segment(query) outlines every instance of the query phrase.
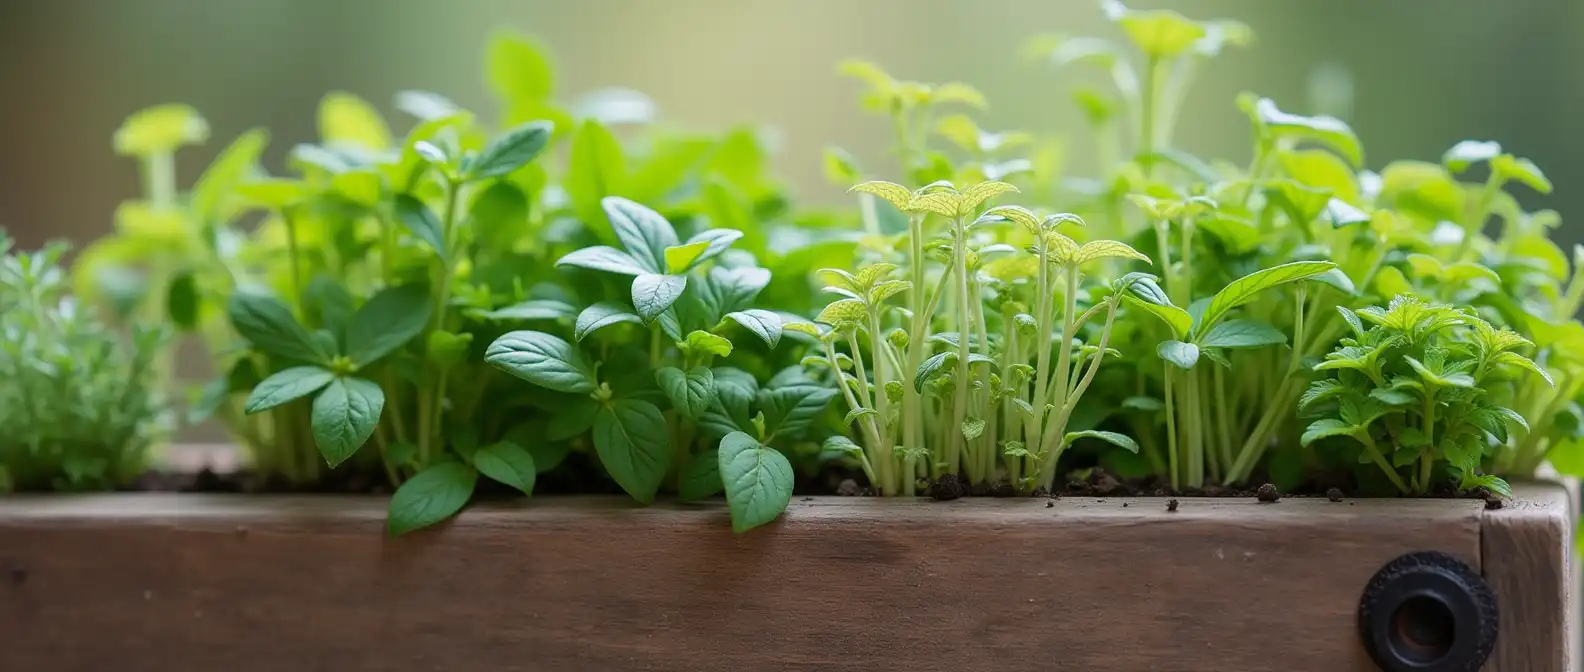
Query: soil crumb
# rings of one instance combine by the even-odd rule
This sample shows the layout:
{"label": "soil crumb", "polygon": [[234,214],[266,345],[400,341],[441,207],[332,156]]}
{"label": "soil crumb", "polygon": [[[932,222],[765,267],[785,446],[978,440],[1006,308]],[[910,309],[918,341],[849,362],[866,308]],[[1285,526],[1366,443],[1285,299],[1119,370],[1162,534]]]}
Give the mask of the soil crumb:
{"label": "soil crumb", "polygon": [[1274,503],[1280,500],[1281,494],[1275,485],[1271,483],[1266,483],[1260,486],[1256,492],[1256,496],[1259,502],[1266,503]]}
{"label": "soil crumb", "polygon": [[930,493],[932,498],[938,501],[948,501],[961,498],[967,489],[962,481],[954,474],[945,474],[937,480],[931,488]]}
{"label": "soil crumb", "polygon": [[839,496],[851,497],[860,495],[862,490],[855,479],[848,478],[841,481],[836,490],[836,494]]}
{"label": "soil crumb", "polygon": [[1486,510],[1499,510],[1504,508],[1505,504],[1504,500],[1496,496],[1491,496],[1485,500],[1485,506]]}
{"label": "soil crumb", "polygon": [[1326,495],[1329,501],[1335,503],[1343,501],[1343,493],[1340,488],[1333,487],[1328,489]]}
{"label": "soil crumb", "polygon": [[1169,512],[1177,512],[1179,508],[1179,500],[1175,499],[1169,499],[1166,504],[1166,510]]}
{"label": "soil crumb", "polygon": [[1053,501],[1047,500],[1045,508],[1049,509],[1050,508],[1054,508],[1055,504],[1055,502]]}

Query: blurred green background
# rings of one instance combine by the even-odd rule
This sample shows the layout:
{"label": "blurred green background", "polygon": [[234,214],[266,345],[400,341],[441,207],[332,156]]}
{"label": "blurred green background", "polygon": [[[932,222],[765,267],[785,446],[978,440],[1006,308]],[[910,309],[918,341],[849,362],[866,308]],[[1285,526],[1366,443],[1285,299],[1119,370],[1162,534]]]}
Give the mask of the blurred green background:
{"label": "blurred green background", "polygon": [[[109,229],[115,204],[135,192],[135,164],[110,152],[110,135],[127,114],[151,104],[179,101],[196,105],[215,131],[208,147],[182,154],[183,184],[231,137],[251,126],[267,126],[274,136],[268,165],[279,171],[286,148],[314,137],[314,105],[327,90],[353,91],[391,112],[392,94],[407,88],[433,89],[475,109],[493,110],[481,82],[480,49],[492,29],[506,26],[538,37],[557,54],[563,98],[615,84],[648,92],[670,123],[709,128],[753,122],[774,127],[782,141],[777,166],[802,198],[830,202],[840,193],[820,178],[819,151],[828,144],[844,146],[875,166],[888,128],[856,109],[858,83],[835,75],[835,64],[844,57],[868,57],[905,79],[962,80],[982,88],[993,106],[982,122],[993,131],[1016,127],[1071,136],[1071,163],[1081,168],[1087,143],[1067,93],[1082,69],[1060,72],[1019,58],[1020,43],[1035,32],[1111,35],[1094,0],[457,0],[4,0],[0,11],[0,221],[28,247],[57,236],[81,243]],[[1247,161],[1247,125],[1231,101],[1244,88],[1274,97],[1289,111],[1338,113],[1356,126],[1373,169],[1396,157],[1434,158],[1460,138],[1492,139],[1539,164],[1560,188],[1552,197],[1524,194],[1525,205],[1554,207],[1565,216],[1580,208],[1583,137],[1574,129],[1584,98],[1584,1],[1565,0],[1137,0],[1137,7],[1170,7],[1193,18],[1239,18],[1257,31],[1256,45],[1222,55],[1199,77],[1176,135],[1178,146],[1196,153]],[[1342,83],[1343,96],[1315,96],[1315,83]],[[1575,227],[1564,225],[1560,243],[1579,242]]]}

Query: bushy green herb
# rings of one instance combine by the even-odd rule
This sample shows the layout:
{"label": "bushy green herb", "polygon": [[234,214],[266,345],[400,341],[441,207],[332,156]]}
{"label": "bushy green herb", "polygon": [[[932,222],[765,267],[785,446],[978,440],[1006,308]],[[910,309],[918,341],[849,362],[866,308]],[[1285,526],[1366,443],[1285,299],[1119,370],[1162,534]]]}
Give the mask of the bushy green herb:
{"label": "bushy green herb", "polygon": [[0,491],[73,490],[111,489],[126,486],[145,469],[150,448],[167,435],[172,423],[153,369],[155,356],[168,336],[165,331],[136,327],[126,334],[101,322],[69,296],[65,271],[60,264],[67,246],[55,243],[35,252],[13,252],[11,238],[0,233],[0,350],[0,424],[5,429],[0,444]]}
{"label": "bushy green herb", "polygon": [[[852,411],[845,420],[884,493],[911,494],[916,478],[960,472],[974,484],[1006,479],[1025,489],[1051,485],[1070,446],[1123,476],[1155,475],[1175,488],[1244,483],[1257,476],[1291,487],[1329,471],[1354,469],[1352,462],[1308,442],[1297,409],[1306,389],[1339,360],[1319,358],[1337,347],[1353,315],[1388,315],[1412,305],[1451,321],[1428,343],[1371,335],[1394,374],[1409,361],[1476,361],[1471,392],[1433,392],[1412,409],[1366,422],[1349,403],[1349,428],[1416,423],[1426,440],[1405,450],[1395,441],[1381,451],[1385,460],[1416,461],[1402,488],[1423,493],[1452,475],[1460,488],[1506,491],[1497,474],[1530,475],[1546,455],[1583,458],[1576,354],[1584,330],[1575,319],[1584,287],[1544,232],[1558,222],[1554,212],[1526,213],[1503,188],[1513,184],[1548,193],[1552,187],[1536,166],[1490,142],[1462,142],[1439,164],[1399,160],[1377,173],[1365,169],[1362,144],[1344,121],[1292,113],[1253,93],[1236,100],[1252,129],[1253,155],[1247,167],[1192,157],[1171,145],[1177,111],[1199,69],[1228,47],[1251,44],[1252,30],[1235,21],[1193,21],[1171,11],[1140,11],[1106,0],[1101,7],[1133,48],[1092,38],[1044,37],[1030,41],[1028,53],[1059,67],[1095,65],[1114,83],[1114,94],[1084,86],[1074,96],[1093,126],[1102,166],[1098,179],[1059,179],[1029,133],[987,134],[962,114],[938,130],[953,147],[935,149],[918,129],[941,101],[984,106],[983,96],[935,98],[936,91],[972,89],[897,81],[867,63],[842,66],[869,84],[864,106],[890,115],[900,172],[925,188],[866,182],[854,190],[880,199],[878,213],[862,201],[864,222],[906,218],[907,228],[890,237],[870,224],[854,270],[826,274],[840,298],[822,313],[825,369],[841,371]],[[1061,209],[1000,207],[980,213],[974,189],[1003,194],[1013,186]],[[844,152],[827,151],[827,174],[852,180],[862,174]],[[1092,245],[1113,252],[1081,270],[1070,260]],[[958,192],[945,180],[974,185],[991,174],[1007,182]],[[1477,184],[1458,180],[1482,163],[1489,176]],[[1371,465],[1356,476],[1367,485],[1386,475]],[[1501,236],[1484,235],[1492,215],[1502,219]],[[1485,423],[1496,414],[1530,426]],[[893,293],[909,298],[904,308],[884,302]],[[1338,353],[1365,342],[1358,333]],[[1498,356],[1488,338],[1506,339]],[[1485,356],[1507,363],[1488,369]]]}

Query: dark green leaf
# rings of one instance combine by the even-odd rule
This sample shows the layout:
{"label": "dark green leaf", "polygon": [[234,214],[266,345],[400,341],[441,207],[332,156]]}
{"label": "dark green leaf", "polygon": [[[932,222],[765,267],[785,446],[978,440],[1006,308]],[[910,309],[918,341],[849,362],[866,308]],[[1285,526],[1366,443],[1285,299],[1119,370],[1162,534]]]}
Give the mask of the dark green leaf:
{"label": "dark green leaf", "polygon": [[532,494],[538,470],[531,454],[519,445],[507,442],[500,442],[478,449],[473,456],[473,466],[483,475],[498,482],[512,487],[527,495]]}
{"label": "dark green leaf", "polygon": [[397,220],[410,232],[442,256],[446,255],[446,244],[441,221],[430,208],[417,198],[405,193],[396,195],[394,202],[394,209]]}
{"label": "dark green leaf", "polygon": [[1248,302],[1264,290],[1284,284],[1310,278],[1337,267],[1334,263],[1322,261],[1301,261],[1288,263],[1257,271],[1232,282],[1212,297],[1203,315],[1194,328],[1200,333],[1212,328],[1231,310]]}
{"label": "dark green leaf", "polygon": [[379,385],[367,380],[355,378],[339,378],[325,386],[313,401],[311,421],[312,431],[317,445],[330,467],[334,467],[351,457],[372,435],[382,413],[385,397]]}
{"label": "dark green leaf", "polygon": [[231,296],[228,308],[229,317],[235,329],[259,351],[301,362],[327,364],[334,353],[324,352],[314,340],[312,335],[295,320],[287,306],[273,297],[246,291],[238,291]]}
{"label": "dark green leaf", "polygon": [[656,380],[676,410],[689,419],[698,419],[713,402],[715,398],[713,373],[706,367],[694,367],[685,373],[676,367],[663,367],[656,372]]}
{"label": "dark green leaf", "polygon": [[564,301],[549,299],[534,299],[489,311],[471,312],[469,316],[479,320],[492,321],[523,321],[572,319],[577,313],[575,308]]}
{"label": "dark green leaf", "polygon": [[1101,440],[1122,448],[1130,452],[1139,453],[1139,446],[1132,438],[1115,432],[1092,430],[1069,432],[1064,437],[1064,443],[1070,445],[1078,439],[1089,438]]}
{"label": "dark green leaf", "polygon": [[779,315],[770,311],[759,309],[748,310],[729,313],[725,316],[733,320],[756,335],[772,348],[778,345],[782,330],[782,323]]}
{"label": "dark green leaf", "polygon": [[441,462],[426,468],[401,485],[392,496],[387,523],[389,535],[396,536],[443,521],[460,511],[471,498],[478,474],[472,467],[456,462]]}
{"label": "dark green leaf", "polygon": [[540,120],[520,125],[491,140],[469,167],[469,179],[476,180],[504,176],[529,163],[547,146],[554,127],[552,122]]}
{"label": "dark green leaf", "polygon": [[428,289],[420,285],[404,285],[383,290],[373,296],[355,313],[347,333],[347,353],[357,367],[365,366],[379,360],[417,336],[429,322],[432,310]]}
{"label": "dark green leaf", "polygon": [[668,470],[670,433],[660,409],[648,402],[634,399],[618,399],[599,411],[594,424],[593,441],[600,460],[615,481],[636,500],[646,505],[651,503]]}
{"label": "dark green leaf", "polygon": [[536,331],[513,331],[502,336],[492,343],[487,350],[485,360],[513,375],[545,388],[561,392],[587,394],[595,390],[594,370],[577,349],[558,337]]}
{"label": "dark green leaf", "polygon": [[1199,340],[1198,345],[1207,348],[1255,348],[1286,343],[1286,336],[1271,325],[1256,320],[1244,319],[1223,321],[1216,325]]}
{"label": "dark green leaf", "polygon": [[678,488],[678,501],[684,503],[694,502],[711,496],[722,491],[723,485],[719,469],[719,458],[717,449],[711,449],[692,457],[682,471]]}
{"label": "dark green leaf", "polygon": [[838,390],[823,385],[807,377],[800,367],[792,367],[775,376],[758,394],[759,405],[765,417],[766,437],[798,438],[826,408],[831,400],[838,395]]}
{"label": "dark green leaf", "polygon": [[191,273],[182,272],[173,278],[167,292],[167,312],[172,322],[181,330],[191,330],[196,327],[198,318],[199,298],[195,278]]}
{"label": "dark green leaf", "polygon": [[270,409],[306,396],[322,389],[336,377],[332,372],[317,366],[301,366],[286,369],[270,376],[253,389],[244,407],[245,412],[251,414]]}
{"label": "dark green leaf", "polygon": [[724,437],[719,448],[718,466],[731,513],[734,531],[740,533],[773,521],[786,509],[792,495],[794,472],[788,460],[774,449],[765,447],[745,433],[737,432]]}
{"label": "dark green leaf", "polygon": [[651,209],[628,199],[610,196],[601,200],[601,205],[616,235],[628,253],[649,273],[658,274],[664,273],[665,267],[664,251],[669,247],[676,246],[680,242],[670,222]]}
{"label": "dark green leaf", "polygon": [[642,324],[642,318],[632,312],[629,306],[613,302],[600,302],[585,308],[577,317],[574,332],[576,340],[580,342],[592,333],[608,326],[620,323]]}
{"label": "dark green leaf", "polygon": [[632,303],[641,318],[646,322],[652,322],[663,312],[672,306],[682,294],[687,284],[687,276],[651,274],[643,274],[634,278],[631,289]]}

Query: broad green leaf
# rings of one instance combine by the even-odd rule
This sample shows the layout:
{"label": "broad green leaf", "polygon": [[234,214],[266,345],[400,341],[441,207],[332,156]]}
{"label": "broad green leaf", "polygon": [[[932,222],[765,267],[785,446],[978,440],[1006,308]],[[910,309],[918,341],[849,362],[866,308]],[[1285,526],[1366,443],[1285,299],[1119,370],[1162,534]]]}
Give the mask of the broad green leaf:
{"label": "broad green leaf", "polygon": [[1157,412],[1164,409],[1164,403],[1160,400],[1152,397],[1140,396],[1132,396],[1123,400],[1122,407],[1124,408],[1149,412]]}
{"label": "broad green leaf", "polygon": [[1159,59],[1174,58],[1187,52],[1207,35],[1203,26],[1174,11],[1166,10],[1125,10],[1116,20],[1137,48],[1148,56]]}
{"label": "broad green leaf", "polygon": [[1520,182],[1543,194],[1550,194],[1554,186],[1550,181],[1533,162],[1525,158],[1516,158],[1509,154],[1502,154],[1490,160],[1491,170],[1506,180]]}
{"label": "broad green leaf", "polygon": [[1391,266],[1381,267],[1376,276],[1375,292],[1384,298],[1395,297],[1401,295],[1410,295],[1414,293],[1414,289],[1400,270]]}
{"label": "broad green leaf", "polygon": [[514,443],[500,442],[478,449],[473,456],[473,466],[483,475],[495,481],[514,488],[526,495],[531,496],[538,472],[532,455],[522,447]]}
{"label": "broad green leaf", "polygon": [[632,303],[640,317],[646,322],[652,322],[663,312],[670,308],[682,294],[687,284],[687,276],[651,274],[646,274],[635,276],[631,288]]}
{"label": "broad green leaf", "polygon": [[383,119],[371,105],[357,96],[343,92],[332,92],[322,99],[318,112],[318,128],[321,141],[332,147],[348,145],[371,151],[380,151],[391,147],[392,142],[390,132]]}
{"label": "broad green leaf", "polygon": [[961,199],[958,205],[958,216],[970,216],[985,201],[1006,193],[1015,193],[1019,190],[1011,184],[998,181],[987,181],[976,184],[962,192]]}
{"label": "broad green leaf", "polygon": [[1330,286],[1349,296],[1356,296],[1358,292],[1352,280],[1339,268],[1311,277],[1311,280]]}
{"label": "broad green leaf", "polygon": [[1467,420],[1476,427],[1491,434],[1501,443],[1506,443],[1508,439],[1508,426],[1513,425],[1521,428],[1527,432],[1530,428],[1527,422],[1521,415],[1509,408],[1498,406],[1487,406],[1475,410],[1467,416]]}
{"label": "broad green leaf", "polygon": [[547,320],[551,321],[569,319],[577,315],[576,309],[571,305],[563,301],[551,299],[532,299],[519,303],[488,311],[469,311],[468,316],[483,321],[524,321]]}
{"label": "broad green leaf", "polygon": [[232,196],[231,191],[257,168],[258,161],[269,141],[269,133],[263,129],[252,129],[238,137],[211,163],[194,184],[190,197],[191,210],[202,220],[207,221],[221,215],[221,206]]}
{"label": "broad green leaf", "polygon": [[287,306],[273,297],[246,291],[238,291],[232,295],[228,307],[228,316],[233,326],[252,346],[260,351],[291,360],[310,363],[328,363],[333,354],[325,351],[317,344],[312,335],[293,318]]}
{"label": "broad green leaf", "polygon": [[1132,438],[1115,432],[1092,430],[1069,432],[1064,436],[1063,443],[1070,445],[1078,439],[1091,438],[1104,441],[1133,453],[1139,453],[1139,446]]}
{"label": "broad green leaf", "polygon": [[300,366],[286,369],[272,375],[261,382],[251,392],[244,408],[244,412],[250,414],[270,409],[301,398],[318,391],[333,381],[336,375],[328,370],[315,366]]}
{"label": "broad green leaf", "polygon": [[579,126],[571,141],[565,188],[580,219],[597,231],[608,221],[601,205],[602,199],[624,192],[628,174],[627,162],[619,142],[607,128],[593,119],[587,119]]}
{"label": "broad green leaf", "polygon": [[1431,221],[1456,220],[1461,217],[1465,198],[1462,188],[1441,165],[1418,161],[1396,161],[1387,165],[1381,172],[1380,204],[1387,204],[1396,209],[1414,214]]}
{"label": "broad green leaf", "polygon": [[1320,439],[1335,436],[1352,436],[1358,429],[1340,420],[1329,418],[1316,421],[1308,426],[1302,434],[1300,441],[1302,445],[1306,446]]}
{"label": "broad green leaf", "polygon": [[723,485],[719,469],[718,450],[713,448],[690,458],[680,475],[677,498],[680,503],[691,503],[714,495],[722,491]]}
{"label": "broad green leaf", "polygon": [[948,370],[950,366],[954,365],[956,360],[956,353],[944,352],[934,355],[922,362],[915,373],[913,384],[916,391],[922,394],[924,385]]}
{"label": "broad green leaf", "polygon": [[692,268],[699,260],[701,255],[709,249],[711,242],[707,240],[701,240],[667,248],[664,252],[667,273],[676,274],[684,273]]}
{"label": "broad green leaf", "polygon": [[1256,348],[1271,345],[1278,345],[1286,343],[1286,336],[1276,328],[1264,322],[1248,319],[1236,319],[1222,322],[1216,325],[1207,333],[1199,339],[1198,345],[1207,348]]}
{"label": "broad green leaf", "polygon": [[1184,370],[1192,369],[1196,364],[1200,355],[1199,347],[1193,344],[1174,340],[1161,342],[1157,348],[1157,353],[1160,358]]}
{"label": "broad green leaf", "polygon": [[690,246],[703,241],[708,244],[705,250],[692,260],[692,264],[696,266],[723,253],[731,248],[732,244],[743,237],[743,232],[733,229],[716,228],[701,231],[690,237],[686,244]]}
{"label": "broad green leaf", "polygon": [[650,273],[639,260],[623,251],[607,246],[596,246],[577,250],[562,257],[556,262],[556,266],[572,266],[627,275],[638,276]]}
{"label": "broad green leaf", "polygon": [[585,308],[577,317],[574,331],[575,339],[580,342],[592,333],[605,327],[620,323],[642,324],[642,318],[632,312],[628,306],[613,302],[600,302]]}
{"label": "broad green leaf", "polygon": [[1357,205],[1361,203],[1357,180],[1351,167],[1335,154],[1321,150],[1292,150],[1278,152],[1284,173],[1292,179],[1308,187],[1328,190],[1336,197],[1350,204]]}
{"label": "broad green leaf", "polygon": [[837,185],[850,185],[861,179],[862,171],[858,166],[857,161],[849,152],[837,147],[826,147],[822,154],[822,163],[825,178],[831,183]]}
{"label": "broad green leaf", "polygon": [[1255,114],[1260,124],[1277,137],[1287,137],[1316,142],[1338,152],[1354,166],[1361,166],[1363,162],[1362,148],[1355,134],[1345,122],[1330,116],[1317,116],[1309,117],[1282,112],[1270,98],[1260,98],[1255,105]]}
{"label": "broad green leaf", "polygon": [[783,370],[771,379],[757,394],[758,403],[764,415],[767,441],[779,437],[785,439],[797,439],[819,417],[838,394],[837,390],[814,381],[799,367],[794,366]]}
{"label": "broad green leaf", "polygon": [[760,309],[751,309],[743,311],[729,312],[726,317],[736,322],[756,335],[772,348],[778,345],[782,331],[782,322],[779,315],[771,311]]}
{"label": "broad green leaf", "polygon": [[1332,199],[1332,192],[1328,189],[1310,187],[1289,179],[1277,179],[1266,182],[1265,193],[1288,217],[1295,226],[1303,227],[1320,216]]}
{"label": "broad green leaf", "polygon": [[1322,261],[1299,261],[1276,266],[1255,272],[1232,282],[1212,297],[1201,318],[1195,326],[1195,331],[1201,333],[1213,327],[1231,310],[1248,302],[1261,292],[1280,285],[1306,279],[1326,272],[1336,267],[1335,263]]}
{"label": "broad green leaf", "polygon": [[601,462],[612,477],[629,495],[642,504],[651,504],[668,470],[670,433],[660,410],[651,403],[635,399],[619,399],[600,409],[593,426],[593,442]]}
{"label": "broad green leaf", "polygon": [[430,208],[421,201],[409,194],[397,194],[393,203],[396,218],[406,229],[444,257],[447,248],[441,221]]}
{"label": "broad green leaf", "polygon": [[715,400],[714,377],[712,372],[708,367],[693,367],[686,372],[674,367],[663,367],[656,372],[656,381],[671,403],[672,407],[690,420],[697,420]]}
{"label": "broad green leaf", "polygon": [[867,308],[862,300],[855,299],[841,299],[830,304],[823,309],[815,319],[816,322],[836,326],[860,323],[867,318]]}
{"label": "broad green leaf", "polygon": [[179,328],[185,330],[192,330],[197,326],[200,299],[193,273],[183,272],[172,278],[167,291],[166,306],[168,318]]}
{"label": "broad green leaf", "polygon": [[725,338],[699,329],[688,334],[683,345],[689,350],[696,353],[705,353],[722,357],[729,356],[733,349],[732,343]]}
{"label": "broad green leaf", "polygon": [[1233,254],[1241,255],[1257,248],[1261,242],[1261,235],[1258,228],[1247,219],[1225,213],[1215,212],[1199,219],[1196,225],[1218,239]]}
{"label": "broad green leaf", "polygon": [[1151,263],[1149,258],[1126,244],[1117,241],[1105,240],[1098,240],[1086,243],[1079,247],[1073,259],[1074,263],[1081,264],[1103,258],[1119,258],[1137,260]]}
{"label": "broad green leaf", "polygon": [[460,511],[472,497],[478,473],[471,467],[458,462],[441,462],[427,467],[402,484],[391,497],[386,528],[391,536],[398,536],[443,521]]}
{"label": "broad green leaf", "polygon": [[312,405],[311,425],[316,444],[329,466],[334,467],[351,457],[372,435],[381,415],[385,401],[384,393],[378,384],[360,378],[339,378],[326,385],[315,398]]}
{"label": "broad green leaf", "polygon": [[773,449],[764,446],[745,433],[735,432],[722,439],[718,454],[718,467],[726,494],[734,531],[740,533],[773,521],[786,509],[792,495],[794,477],[791,465],[785,457]]}
{"label": "broad green leaf", "polygon": [[491,89],[498,98],[509,103],[523,100],[536,101],[549,99],[554,91],[554,67],[544,48],[532,40],[513,31],[500,30],[491,35],[486,52],[487,80]]}
{"label": "broad green leaf", "polygon": [[528,164],[548,145],[554,126],[552,122],[542,120],[529,122],[513,128],[490,141],[468,167],[470,180],[479,180],[504,176]]}
{"label": "broad green leaf", "polygon": [[379,360],[416,337],[429,322],[432,308],[428,290],[425,286],[409,284],[380,291],[367,301],[354,315],[347,333],[347,354],[356,366],[362,367]]}
{"label": "broad green leaf", "polygon": [[650,273],[659,274],[665,267],[664,253],[667,248],[680,244],[674,229],[666,219],[654,211],[642,205],[624,198],[611,196],[602,199],[601,205],[617,237],[632,257]]}
{"label": "broad green leaf", "polygon": [[531,456],[537,473],[546,473],[558,467],[570,452],[571,447],[566,441],[567,428],[556,426],[556,422],[569,417],[582,419],[581,425],[570,434],[581,435],[591,427],[598,405],[590,399],[583,399],[572,405],[559,409],[556,417],[550,420],[536,419],[518,424],[506,433],[502,441],[524,448]]}
{"label": "broad green leaf", "polygon": [[301,181],[284,178],[267,178],[245,182],[234,187],[233,192],[251,205],[272,210],[282,210],[299,203],[309,197],[310,193],[308,185]]}
{"label": "broad green leaf", "polygon": [[158,153],[171,152],[184,145],[201,144],[209,137],[209,126],[199,113],[190,106],[177,104],[165,104],[142,110],[127,118],[114,134],[113,142],[116,153],[123,156],[146,156]]}
{"label": "broad green leaf", "polygon": [[722,268],[718,266],[710,269],[708,276],[708,282],[718,300],[718,309],[723,312],[732,312],[749,308],[754,298],[770,283],[771,273],[764,268],[750,267]]}
{"label": "broad green leaf", "polygon": [[1445,167],[1454,173],[1461,173],[1475,163],[1490,161],[1501,154],[1501,147],[1499,143],[1492,141],[1465,140],[1459,142],[1445,152],[1442,158],[1442,162]]}
{"label": "broad green leaf", "polygon": [[558,337],[536,331],[512,331],[498,338],[487,348],[485,360],[513,375],[545,388],[560,392],[586,394],[595,391],[594,369],[576,348]]}

